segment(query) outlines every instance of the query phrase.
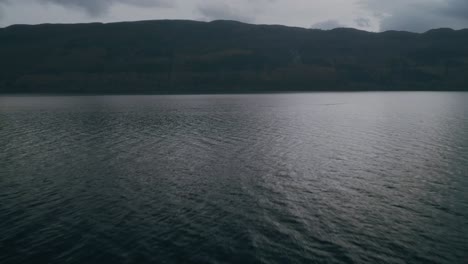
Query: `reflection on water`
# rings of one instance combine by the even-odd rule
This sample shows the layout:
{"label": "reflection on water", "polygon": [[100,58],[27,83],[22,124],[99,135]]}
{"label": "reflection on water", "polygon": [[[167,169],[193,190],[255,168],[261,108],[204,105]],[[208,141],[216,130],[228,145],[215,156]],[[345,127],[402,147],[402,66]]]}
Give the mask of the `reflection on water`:
{"label": "reflection on water", "polygon": [[183,263],[188,262],[219,263],[464,263],[468,256],[468,93],[317,93],[311,94],[253,95],[42,97],[0,97],[0,263]]}

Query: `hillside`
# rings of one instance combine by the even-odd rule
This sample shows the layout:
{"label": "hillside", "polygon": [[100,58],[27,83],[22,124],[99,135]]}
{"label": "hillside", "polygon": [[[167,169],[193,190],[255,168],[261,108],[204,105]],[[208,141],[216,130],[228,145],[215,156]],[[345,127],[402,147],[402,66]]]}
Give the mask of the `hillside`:
{"label": "hillside", "polygon": [[225,93],[248,92],[364,90],[468,90],[468,30],[437,29],[421,34],[391,31],[380,33],[373,33],[351,29],[338,29],[326,31],[271,25],[253,25],[230,21],[201,22],[161,20],[104,24],[48,24],[32,26],[18,25],[0,29],[0,93]]}

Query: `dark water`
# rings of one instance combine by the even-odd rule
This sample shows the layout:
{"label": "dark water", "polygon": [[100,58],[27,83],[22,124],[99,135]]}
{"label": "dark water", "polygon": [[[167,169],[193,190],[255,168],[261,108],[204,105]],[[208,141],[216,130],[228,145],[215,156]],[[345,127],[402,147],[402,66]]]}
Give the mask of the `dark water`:
{"label": "dark water", "polygon": [[366,263],[468,263],[468,93],[319,93],[313,94],[257,95],[42,97],[0,97],[0,263]]}

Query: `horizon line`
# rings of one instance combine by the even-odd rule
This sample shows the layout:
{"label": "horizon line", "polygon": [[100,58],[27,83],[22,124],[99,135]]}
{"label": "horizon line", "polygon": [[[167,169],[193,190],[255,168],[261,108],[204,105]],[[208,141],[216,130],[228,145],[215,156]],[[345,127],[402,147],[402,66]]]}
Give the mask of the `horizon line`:
{"label": "horizon line", "polygon": [[41,23],[33,24],[21,23],[9,25],[4,27],[0,27],[0,30],[14,27],[23,26],[29,26],[34,27],[34,26],[57,25],[90,25],[95,24],[106,25],[128,23],[155,22],[186,22],[203,23],[210,24],[208,23],[225,22],[232,22],[246,25],[257,26],[277,26],[289,28],[293,28],[307,30],[330,31],[342,29],[350,29],[363,32],[377,34],[389,32],[398,32],[416,34],[424,34],[436,30],[440,30],[463,31],[468,30],[468,28],[455,29],[448,27],[433,28],[423,32],[417,32],[405,30],[398,30],[372,31],[360,29],[353,27],[338,27],[330,29],[325,29],[310,27],[293,26],[281,24],[275,24],[243,22],[241,21],[225,19],[217,19],[209,21],[198,20],[190,19],[149,19],[145,20],[129,20],[125,21],[105,22],[101,22],[97,21],[93,22],[60,23]]}

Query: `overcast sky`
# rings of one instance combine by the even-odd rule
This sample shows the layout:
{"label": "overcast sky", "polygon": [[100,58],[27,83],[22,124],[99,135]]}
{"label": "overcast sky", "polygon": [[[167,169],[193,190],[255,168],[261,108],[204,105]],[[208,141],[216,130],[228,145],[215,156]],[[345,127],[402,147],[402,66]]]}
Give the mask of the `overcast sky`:
{"label": "overcast sky", "polygon": [[102,22],[125,21],[156,19],[191,19],[205,21],[220,19],[227,19],[260,24],[280,24],[310,28],[332,29],[338,27],[352,27],[371,31],[402,30],[421,32],[434,28],[449,27],[457,29],[468,28],[468,0],[0,0],[0,27],[16,24],[61,23],[89,22],[98,21]]}

